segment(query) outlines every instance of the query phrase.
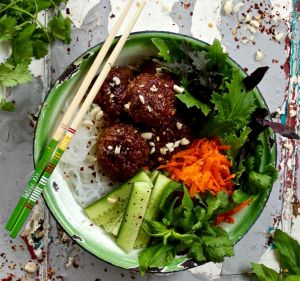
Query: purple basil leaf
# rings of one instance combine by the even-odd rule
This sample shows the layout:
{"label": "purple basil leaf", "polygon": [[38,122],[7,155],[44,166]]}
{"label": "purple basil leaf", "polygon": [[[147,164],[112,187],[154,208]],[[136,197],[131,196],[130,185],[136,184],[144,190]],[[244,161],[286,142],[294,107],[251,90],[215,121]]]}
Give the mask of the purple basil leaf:
{"label": "purple basil leaf", "polygon": [[275,133],[277,133],[287,138],[291,139],[295,139],[299,140],[300,138],[291,127],[288,126],[283,124],[274,122],[267,120],[263,120],[263,126],[265,126],[269,127],[273,129]]}
{"label": "purple basil leaf", "polygon": [[269,115],[269,111],[265,108],[257,108],[252,114],[252,116],[250,126],[252,130],[251,134],[254,138],[255,137],[262,131],[267,127],[269,127],[273,129],[275,133],[277,133],[285,137],[292,139],[300,139],[300,138],[295,132],[292,128],[286,125],[268,120],[264,119]]}
{"label": "purple basil leaf", "polygon": [[249,91],[255,88],[260,82],[261,81],[268,70],[270,68],[267,66],[263,67],[260,67],[255,70],[255,71],[245,78],[244,79],[243,81],[246,91]]}

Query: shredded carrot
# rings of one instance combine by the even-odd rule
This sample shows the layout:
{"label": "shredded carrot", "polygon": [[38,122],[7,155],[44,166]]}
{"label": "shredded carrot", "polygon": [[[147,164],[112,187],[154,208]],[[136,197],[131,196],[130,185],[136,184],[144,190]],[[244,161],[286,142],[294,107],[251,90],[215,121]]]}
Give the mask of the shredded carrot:
{"label": "shredded carrot", "polygon": [[188,149],[181,151],[173,155],[169,163],[159,166],[158,169],[166,169],[171,175],[171,179],[181,181],[189,188],[189,192],[192,198],[198,193],[204,193],[208,191],[215,195],[219,192],[223,191],[230,195],[234,192],[234,185],[231,180],[236,176],[230,172],[232,164],[221,151],[230,149],[230,146],[222,146],[217,139],[208,139],[204,138],[194,141]]}
{"label": "shredded carrot", "polygon": [[234,220],[233,215],[237,213],[243,209],[252,202],[252,200],[251,198],[243,202],[231,210],[228,211],[224,213],[217,216],[215,220],[215,224],[217,225],[223,222],[232,223],[230,224],[234,223]]}

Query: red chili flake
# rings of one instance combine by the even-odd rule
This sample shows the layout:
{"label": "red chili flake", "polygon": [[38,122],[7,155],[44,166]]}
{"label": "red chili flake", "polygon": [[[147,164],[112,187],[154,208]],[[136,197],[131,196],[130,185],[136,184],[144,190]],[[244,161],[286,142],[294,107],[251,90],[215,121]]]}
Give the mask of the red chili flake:
{"label": "red chili flake", "polygon": [[70,9],[68,8],[66,8],[66,14],[70,15],[68,14],[70,14]]}
{"label": "red chili flake", "polygon": [[80,167],[80,171],[83,172],[84,171],[84,167]]}

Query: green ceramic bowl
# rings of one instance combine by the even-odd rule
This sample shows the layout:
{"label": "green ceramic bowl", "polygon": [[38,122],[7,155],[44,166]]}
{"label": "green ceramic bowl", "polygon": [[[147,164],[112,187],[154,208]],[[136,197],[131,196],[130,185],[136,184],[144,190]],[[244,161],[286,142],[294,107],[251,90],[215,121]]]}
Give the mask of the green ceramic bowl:
{"label": "green ceramic bowl", "polygon": [[[54,172],[50,181],[46,189],[43,194],[46,202],[49,208],[58,222],[69,235],[80,245],[86,250],[103,260],[119,267],[127,269],[138,268],[137,250],[126,255],[115,243],[114,240],[99,227],[92,225],[90,220],[86,216],[83,210],[76,202],[67,183],[64,180],[62,172],[58,167]],[[42,107],[36,128],[34,146],[34,158],[36,163],[41,153],[45,148],[54,129],[56,128],[61,117],[61,111],[66,101],[71,95],[75,93],[79,85],[101,46],[101,44],[88,51],[72,63],[55,83],[48,95]],[[140,61],[147,57],[152,56],[157,54],[157,50],[151,42],[151,38],[172,38],[176,40],[189,42],[199,49],[204,48],[207,44],[193,38],[177,34],[160,32],[140,32],[142,33],[132,33],[115,65],[126,65]],[[263,209],[269,196],[270,190],[266,190],[256,201],[239,213],[235,218],[235,224],[224,224],[223,227],[228,231],[231,238],[235,243],[244,236],[251,227],[259,216]],[[169,272],[181,270],[197,266],[198,264],[188,260],[184,257],[178,257],[175,262],[167,267],[154,270],[157,272]],[[276,136],[269,130],[265,136],[265,150],[271,154],[275,162],[276,154],[276,148],[269,149],[268,144],[268,139]],[[256,89],[255,94],[258,106],[266,106],[265,102],[260,92]],[[227,63],[240,70],[245,75],[240,66],[229,58]]]}

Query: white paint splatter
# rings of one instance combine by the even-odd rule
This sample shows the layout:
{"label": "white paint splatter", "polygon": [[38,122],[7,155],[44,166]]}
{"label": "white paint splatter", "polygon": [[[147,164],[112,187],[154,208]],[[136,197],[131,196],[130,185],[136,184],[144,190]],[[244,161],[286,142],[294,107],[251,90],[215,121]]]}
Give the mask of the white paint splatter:
{"label": "white paint splatter", "polygon": [[212,280],[215,279],[219,279],[220,277],[223,265],[223,263],[214,263],[210,262],[201,266],[190,269],[190,270],[192,273],[194,275],[200,278],[202,276],[203,278],[203,275],[208,277],[208,278]]}
{"label": "white paint splatter", "polygon": [[294,216],[293,221],[293,223],[291,229],[291,236],[295,239],[300,243],[300,216]]}
{"label": "white paint splatter", "polygon": [[266,252],[262,255],[260,261],[257,263],[263,264],[268,267],[273,269],[278,272],[279,272],[280,268],[278,261],[276,260],[275,251],[270,247],[269,247]]}
{"label": "white paint splatter", "polygon": [[0,63],[2,63],[6,61],[6,60],[10,55],[12,51],[10,43],[6,42],[1,42],[0,45]]}
{"label": "white paint splatter", "polygon": [[292,0],[270,0],[271,4],[273,8],[272,13],[274,15],[279,15],[279,18],[287,19],[289,17],[293,7]]}
{"label": "white paint splatter", "polygon": [[222,2],[221,0],[209,1],[197,0],[194,7],[192,22],[191,32],[193,36],[206,42],[212,43],[215,38],[221,40],[221,34],[217,26],[220,24],[221,19],[220,15],[221,11]]}
{"label": "white paint splatter", "polygon": [[38,59],[40,60],[33,59],[29,66],[29,68],[31,72],[34,76],[34,77],[41,76],[43,79],[45,76],[45,60],[43,59]]}
{"label": "white paint splatter", "polygon": [[[170,13],[174,4],[180,0],[166,0],[162,1],[154,0],[148,0],[146,5],[138,21],[133,30],[134,31],[155,30],[175,32],[179,32],[179,26],[174,22],[170,16]],[[110,3],[111,3],[112,13],[115,17],[109,18],[108,25],[108,31],[110,32],[118,16],[122,10],[126,3],[126,1],[122,0],[111,0]],[[128,20],[132,16],[136,9],[131,9],[128,15]],[[126,26],[124,23],[124,27],[120,30],[118,34],[122,34],[123,30]]]}
{"label": "white paint splatter", "polygon": [[[91,9],[92,10],[97,4],[101,3],[101,0],[79,0],[81,1],[75,0],[68,0],[66,7],[62,12],[63,16],[68,16],[75,26],[76,28],[80,28],[84,21],[84,20]],[[67,9],[70,11],[67,15]]]}

